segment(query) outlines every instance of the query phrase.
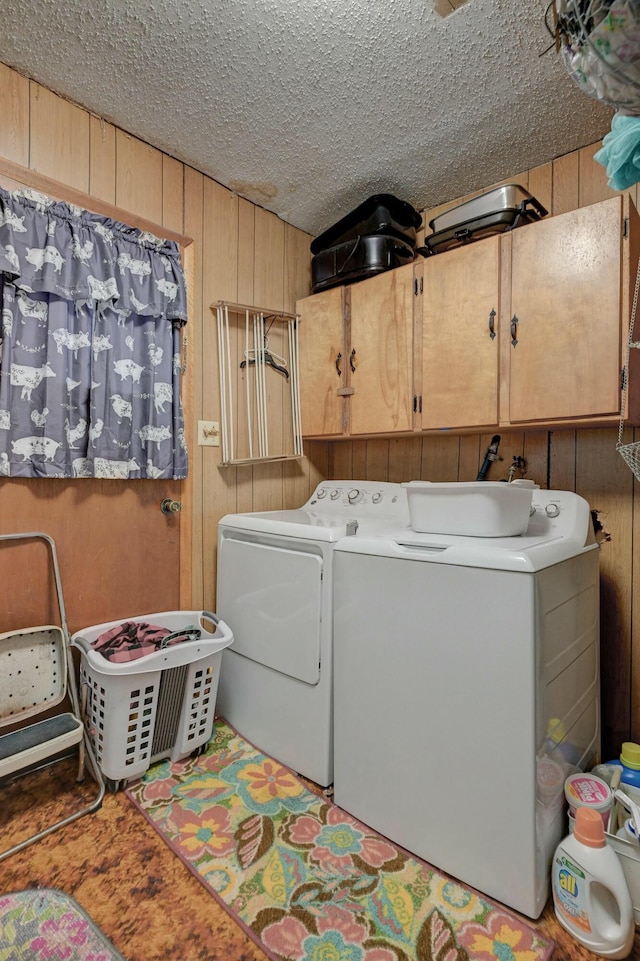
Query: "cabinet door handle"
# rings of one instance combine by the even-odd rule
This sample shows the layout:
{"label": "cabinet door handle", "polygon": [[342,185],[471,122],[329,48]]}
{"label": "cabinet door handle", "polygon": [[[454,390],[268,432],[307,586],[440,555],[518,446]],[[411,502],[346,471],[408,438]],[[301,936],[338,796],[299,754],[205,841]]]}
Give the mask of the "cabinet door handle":
{"label": "cabinet door handle", "polygon": [[511,343],[514,349],[518,342],[518,340],[516,335],[517,331],[518,319],[516,315],[513,315],[511,322]]}
{"label": "cabinet door handle", "polygon": [[354,363],[354,359],[356,354],[356,350],[357,349],[353,348],[350,355],[350,368],[352,372],[355,372],[356,368],[355,364]]}
{"label": "cabinet door handle", "polygon": [[336,370],[339,377],[343,376],[342,375],[342,372],[340,366],[340,362],[342,358],[342,354],[339,352],[337,355],[335,362]]}
{"label": "cabinet door handle", "polygon": [[489,320],[488,324],[489,330],[489,335],[492,341],[496,337],[495,326],[495,322],[496,310],[492,309],[489,316]]}

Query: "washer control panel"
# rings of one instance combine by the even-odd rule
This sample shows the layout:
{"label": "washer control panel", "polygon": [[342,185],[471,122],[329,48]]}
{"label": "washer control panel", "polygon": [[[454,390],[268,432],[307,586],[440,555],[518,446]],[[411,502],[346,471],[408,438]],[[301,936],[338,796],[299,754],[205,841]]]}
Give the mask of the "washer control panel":
{"label": "washer control panel", "polygon": [[564,508],[563,505],[563,492],[543,491],[535,491],[531,506],[530,515],[541,514],[552,519],[559,517]]}
{"label": "washer control panel", "polygon": [[573,492],[535,489],[533,494],[530,520],[527,535],[542,535],[581,538],[587,532],[587,543],[594,542],[594,533],[589,506],[584,500]]}
{"label": "washer control panel", "polygon": [[408,510],[406,493],[401,484],[382,482],[349,480],[351,481],[326,481],[319,484],[307,503],[303,507],[323,514],[349,517],[355,519],[359,517],[383,517],[399,524],[408,523]]}

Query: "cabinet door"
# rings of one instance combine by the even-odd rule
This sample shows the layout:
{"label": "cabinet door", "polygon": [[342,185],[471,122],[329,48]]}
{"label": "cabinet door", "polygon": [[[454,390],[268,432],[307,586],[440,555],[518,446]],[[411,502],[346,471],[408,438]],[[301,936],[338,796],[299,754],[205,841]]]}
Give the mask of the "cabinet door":
{"label": "cabinet door", "polygon": [[621,330],[622,198],[616,197],[514,231],[511,237],[512,252],[511,305],[511,344],[509,348],[509,421],[548,421],[618,413],[620,402]]}
{"label": "cabinet door", "polygon": [[349,363],[353,393],[350,399],[350,434],[363,434],[408,431],[412,429],[413,378],[412,364],[413,350],[413,265],[409,264],[383,273],[351,286]]}
{"label": "cabinet door", "polygon": [[346,366],[343,327],[343,287],[337,287],[298,301],[296,309],[300,316],[299,350],[300,388],[302,431],[304,435],[315,436],[340,435],[343,431],[343,398],[338,393],[339,388],[344,387]]}
{"label": "cabinet door", "polygon": [[430,429],[491,426],[498,424],[498,327],[500,276],[500,242],[497,236],[428,258],[424,264],[422,332],[422,429]]}

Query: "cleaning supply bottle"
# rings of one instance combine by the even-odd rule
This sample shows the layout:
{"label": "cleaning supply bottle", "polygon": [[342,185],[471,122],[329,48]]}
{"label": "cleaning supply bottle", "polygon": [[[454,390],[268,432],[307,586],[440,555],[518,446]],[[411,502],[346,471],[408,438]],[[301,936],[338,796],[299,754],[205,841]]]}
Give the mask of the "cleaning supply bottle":
{"label": "cleaning supply bottle", "polygon": [[580,752],[567,737],[564,724],[562,720],[558,718],[553,718],[548,721],[547,731],[544,742],[544,749],[546,754],[558,762],[567,765],[572,766],[575,770],[580,760]]}
{"label": "cleaning supply bottle", "polygon": [[637,846],[638,844],[638,838],[634,824],[633,818],[627,818],[622,826],[621,826],[616,833],[617,836],[632,843]]}
{"label": "cleaning supply bottle", "polygon": [[620,767],[622,771],[621,778],[621,787],[636,803],[640,804],[640,744],[632,742],[623,742],[620,758],[609,762],[606,765],[616,765]]}
{"label": "cleaning supply bottle", "polygon": [[555,852],[552,867],[552,889],[555,911],[560,924],[577,940],[593,952],[607,958],[620,959],[627,958],[632,951],[635,929],[632,901],[621,864],[615,851],[606,844],[603,821],[599,813],[589,808],[577,808],[574,832],[561,841]]}

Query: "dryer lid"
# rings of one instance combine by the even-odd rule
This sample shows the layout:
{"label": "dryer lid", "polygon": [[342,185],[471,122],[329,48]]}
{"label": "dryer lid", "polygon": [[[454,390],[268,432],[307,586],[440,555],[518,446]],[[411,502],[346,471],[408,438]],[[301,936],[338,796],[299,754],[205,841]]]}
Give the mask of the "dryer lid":
{"label": "dryer lid", "polygon": [[301,509],[264,512],[257,512],[242,514],[227,514],[220,520],[219,527],[260,533],[275,534],[280,536],[327,542],[335,542],[346,535],[346,519],[336,518],[329,519],[324,515]]}

